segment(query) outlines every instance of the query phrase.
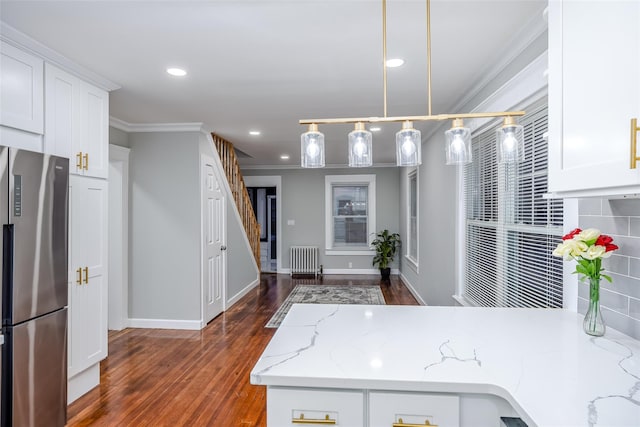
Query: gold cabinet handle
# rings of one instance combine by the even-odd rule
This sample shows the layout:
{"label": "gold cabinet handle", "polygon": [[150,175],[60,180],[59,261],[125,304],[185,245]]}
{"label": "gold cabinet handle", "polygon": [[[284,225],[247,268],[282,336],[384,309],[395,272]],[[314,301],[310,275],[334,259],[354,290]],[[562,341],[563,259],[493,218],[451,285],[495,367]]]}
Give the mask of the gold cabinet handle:
{"label": "gold cabinet handle", "polygon": [[638,155],[637,142],[638,144],[637,136],[640,131],[640,128],[637,123],[638,119],[634,117],[631,121],[631,166],[630,164],[631,169],[636,169],[638,161],[640,161],[640,157]]}
{"label": "gold cabinet handle", "polygon": [[81,285],[82,283],[82,269],[80,268],[79,267],[76,271],[77,277],[76,284]]}
{"label": "gold cabinet handle", "polygon": [[293,418],[291,422],[293,424],[306,424],[329,425],[336,425],[336,419],[331,419],[329,415],[327,414],[324,419],[308,419],[304,418],[304,414],[300,414],[300,418]]}
{"label": "gold cabinet handle", "polygon": [[76,154],[76,168],[81,170],[83,168],[82,153],[83,152],[80,152]]}
{"label": "gold cabinet handle", "polygon": [[84,267],[83,272],[84,270],[84,283],[87,284],[88,284],[88,267]]}
{"label": "gold cabinet handle", "polygon": [[90,154],[86,153],[83,156],[83,168],[84,170],[88,170],[89,159],[89,155]]}
{"label": "gold cabinet handle", "polygon": [[425,420],[425,424],[418,424],[404,423],[402,418],[398,418],[398,423],[394,423],[393,422],[392,427],[425,427],[423,426],[437,427],[437,425],[436,424],[432,424],[427,420]]}

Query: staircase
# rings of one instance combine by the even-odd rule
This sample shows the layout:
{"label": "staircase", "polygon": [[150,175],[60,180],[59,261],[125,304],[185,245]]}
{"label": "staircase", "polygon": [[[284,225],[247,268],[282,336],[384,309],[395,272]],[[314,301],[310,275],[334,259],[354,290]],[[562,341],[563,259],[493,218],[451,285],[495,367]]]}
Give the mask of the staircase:
{"label": "staircase", "polygon": [[232,143],[213,133],[211,135],[220,159],[235,202],[239,213],[257,265],[260,271],[260,227],[255,216],[251,202],[240,169],[233,145]]}

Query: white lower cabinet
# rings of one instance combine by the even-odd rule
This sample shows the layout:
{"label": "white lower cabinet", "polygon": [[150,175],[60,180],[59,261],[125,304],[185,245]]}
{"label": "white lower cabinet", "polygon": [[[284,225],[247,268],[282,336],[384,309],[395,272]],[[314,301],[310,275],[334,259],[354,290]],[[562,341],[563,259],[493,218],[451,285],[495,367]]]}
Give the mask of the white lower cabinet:
{"label": "white lower cabinet", "polygon": [[458,427],[460,423],[460,412],[459,397],[454,395],[443,395],[416,393],[382,392],[369,392],[369,427],[400,427],[421,426]]}
{"label": "white lower cabinet", "polygon": [[84,377],[80,378],[85,371],[95,366],[107,356],[107,201],[108,193],[107,180],[71,175],[69,189],[69,297],[68,356],[69,396],[70,400],[83,394],[97,384],[95,376],[89,381]]}
{"label": "white lower cabinet", "polygon": [[364,426],[364,393],[360,391],[343,391],[291,388],[270,388],[268,390],[267,413],[267,423],[269,427],[275,426],[308,425],[332,425],[348,427]]}

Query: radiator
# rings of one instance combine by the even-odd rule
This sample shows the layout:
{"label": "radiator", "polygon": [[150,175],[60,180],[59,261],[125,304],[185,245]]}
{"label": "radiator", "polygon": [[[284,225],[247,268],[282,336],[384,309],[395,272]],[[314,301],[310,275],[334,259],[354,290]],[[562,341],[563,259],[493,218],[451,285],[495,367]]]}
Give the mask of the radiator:
{"label": "radiator", "polygon": [[318,275],[318,247],[310,246],[292,246],[290,249],[290,274],[311,274]]}

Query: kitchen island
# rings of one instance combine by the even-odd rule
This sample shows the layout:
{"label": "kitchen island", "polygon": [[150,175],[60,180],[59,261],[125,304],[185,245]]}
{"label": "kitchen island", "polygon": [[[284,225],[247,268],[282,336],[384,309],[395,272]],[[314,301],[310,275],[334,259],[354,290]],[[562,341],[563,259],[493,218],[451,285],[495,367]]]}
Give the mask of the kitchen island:
{"label": "kitchen island", "polygon": [[[409,423],[449,425],[500,425],[499,416],[518,416],[530,426],[640,426],[640,342],[611,329],[601,338],[590,337],[582,331],[582,315],[565,310],[496,308],[295,304],[251,372],[251,384],[267,385],[267,410],[269,427],[289,425],[313,418],[333,424],[353,427],[359,425],[405,425]],[[388,405],[391,421],[380,420],[379,409]],[[426,408],[430,405],[436,408],[419,415],[416,408]],[[414,414],[419,420],[407,421]],[[414,399],[417,405],[407,407]]]}

